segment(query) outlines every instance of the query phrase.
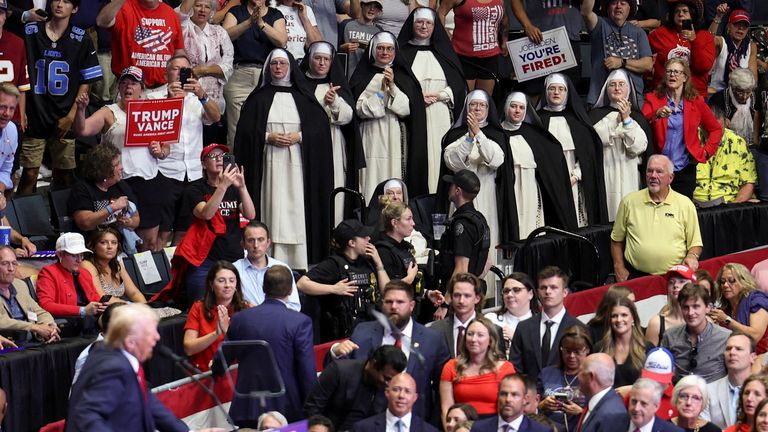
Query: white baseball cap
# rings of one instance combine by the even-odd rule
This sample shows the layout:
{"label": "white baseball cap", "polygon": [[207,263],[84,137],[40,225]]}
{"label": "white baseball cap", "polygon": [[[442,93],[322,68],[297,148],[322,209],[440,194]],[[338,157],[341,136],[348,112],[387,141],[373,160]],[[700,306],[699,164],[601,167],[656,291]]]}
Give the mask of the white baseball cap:
{"label": "white baseball cap", "polygon": [[666,385],[672,382],[675,368],[674,361],[674,356],[666,348],[658,347],[650,350],[647,355],[641,375],[644,378],[649,378]]}
{"label": "white baseball cap", "polygon": [[92,253],[92,251],[86,248],[84,238],[82,234],[70,232],[61,234],[56,243],[56,251],[63,251],[72,254]]}

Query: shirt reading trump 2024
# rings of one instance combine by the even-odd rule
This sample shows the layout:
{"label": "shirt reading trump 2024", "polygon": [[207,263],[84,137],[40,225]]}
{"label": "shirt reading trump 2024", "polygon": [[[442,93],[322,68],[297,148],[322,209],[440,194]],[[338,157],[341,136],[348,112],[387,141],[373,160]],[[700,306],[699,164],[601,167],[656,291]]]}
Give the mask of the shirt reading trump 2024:
{"label": "shirt reading trump 2024", "polygon": [[179,18],[174,10],[166,4],[161,2],[157,8],[151,10],[143,8],[137,0],[127,0],[123,6],[117,14],[112,32],[112,71],[116,76],[120,76],[121,71],[130,64],[142,69],[146,86],[152,88],[166,83],[166,64],[174,54],[175,50],[184,48],[183,36]]}

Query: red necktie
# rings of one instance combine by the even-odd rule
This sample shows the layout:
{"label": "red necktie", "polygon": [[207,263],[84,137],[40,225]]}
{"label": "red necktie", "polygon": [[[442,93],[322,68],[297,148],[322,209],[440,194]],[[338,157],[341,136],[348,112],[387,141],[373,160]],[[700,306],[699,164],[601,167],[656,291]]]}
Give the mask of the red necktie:
{"label": "red necktie", "polygon": [[146,400],[147,396],[147,385],[143,367],[140,363],[138,371],[138,378],[140,386],[142,390],[142,394],[145,400]]}
{"label": "red necktie", "polygon": [[588,409],[583,409],[583,410],[579,418],[576,428],[575,432],[581,432],[582,424],[586,415],[588,411]]}
{"label": "red necktie", "polygon": [[465,335],[465,327],[463,326],[458,326],[458,330],[456,342],[456,356],[458,357],[459,354],[462,346],[464,345]]}
{"label": "red necktie", "polygon": [[394,336],[395,341],[394,346],[397,348],[402,349],[402,335],[400,334],[398,334]]}

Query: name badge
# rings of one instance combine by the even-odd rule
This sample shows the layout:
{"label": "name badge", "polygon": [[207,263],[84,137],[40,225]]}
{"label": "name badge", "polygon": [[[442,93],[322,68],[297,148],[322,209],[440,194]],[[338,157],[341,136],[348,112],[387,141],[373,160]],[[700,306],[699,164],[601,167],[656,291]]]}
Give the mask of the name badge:
{"label": "name badge", "polygon": [[27,314],[28,321],[33,322],[37,322],[38,318],[36,313],[32,311],[28,311]]}

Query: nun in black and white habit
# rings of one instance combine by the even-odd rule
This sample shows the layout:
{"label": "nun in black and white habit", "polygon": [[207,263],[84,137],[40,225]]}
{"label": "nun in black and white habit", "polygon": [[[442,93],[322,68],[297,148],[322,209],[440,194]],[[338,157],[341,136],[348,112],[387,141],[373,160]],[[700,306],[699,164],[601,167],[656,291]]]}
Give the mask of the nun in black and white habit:
{"label": "nun in black and white habit", "polygon": [[[474,172],[480,180],[480,191],[474,201],[474,207],[484,215],[491,231],[491,247],[518,239],[517,214],[514,187],[515,182],[512,156],[506,143],[504,131],[499,123],[494,103],[484,90],[476,89],[468,94],[465,100],[464,108],[451,129],[444,138],[443,162],[447,173],[454,173],[465,168]],[[438,198],[441,207],[447,208],[447,189],[444,181],[441,186]],[[496,254],[492,250],[489,256],[496,258]]]}
{"label": "nun in black and white habit", "polygon": [[355,110],[360,122],[360,129],[366,165],[360,176],[360,191],[367,198],[371,197],[377,184],[389,178],[402,178],[414,197],[428,193],[427,170],[423,169],[427,156],[426,116],[421,87],[410,69],[399,54],[395,36],[388,32],[379,32],[370,40],[367,56],[360,61],[350,81],[355,101]]}
{"label": "nun in black and white habit", "polygon": [[270,227],[274,257],[289,264],[292,268],[308,269],[308,264],[318,262],[326,256],[329,239],[329,199],[333,184],[332,149],[329,122],[316,120],[327,117],[325,112],[308,88],[306,80],[292,56],[286,50],[278,48],[272,51],[266,60],[259,85],[249,96],[243,105],[235,139],[235,153],[238,163],[244,164],[247,185],[253,196],[259,219]]}
{"label": "nun in black and white habit", "polygon": [[611,71],[603,86],[599,97],[594,107],[589,114],[595,130],[600,137],[603,147],[603,161],[607,204],[609,220],[614,221],[622,198],[629,193],[639,190],[641,183],[641,170],[638,169],[642,164],[651,134],[650,126],[641,111],[630,79],[622,68]]}
{"label": "nun in black and white habit", "polygon": [[570,79],[563,74],[555,73],[546,77],[544,93],[540,99],[537,110],[544,126],[558,141],[566,158],[576,213],[579,227],[598,224],[608,223],[602,157],[602,144],[599,137],[593,128],[583,103]]}
{"label": "nun in black and white habit", "polygon": [[[330,126],[333,150],[333,188],[347,187],[357,191],[358,185],[358,170],[366,166],[359,133],[353,109],[354,100],[341,63],[337,60],[335,48],[329,42],[319,41],[311,44],[306,55],[299,66],[307,77],[308,87],[324,110]],[[345,218],[344,195],[337,195],[334,207],[334,227]]]}
{"label": "nun in black and white habit", "polygon": [[400,54],[411,69],[421,85],[426,113],[427,143],[427,161],[429,192],[434,193],[438,186],[442,138],[451,127],[454,120],[461,111],[467,91],[466,84],[461,65],[442,24],[437,18],[434,10],[424,7],[420,7],[413,10],[406,20],[398,37],[401,50]]}
{"label": "nun in black and white habit", "polygon": [[507,142],[513,158],[513,167],[515,178],[514,187],[519,228],[519,239],[526,239],[535,228],[547,226],[573,231],[577,229],[576,215],[566,161],[559,143],[548,131],[542,127],[536,113],[524,94],[520,92],[513,92],[507,98],[504,105],[504,119],[501,124],[507,135]]}

